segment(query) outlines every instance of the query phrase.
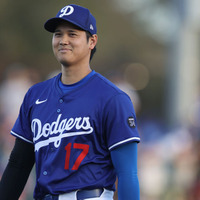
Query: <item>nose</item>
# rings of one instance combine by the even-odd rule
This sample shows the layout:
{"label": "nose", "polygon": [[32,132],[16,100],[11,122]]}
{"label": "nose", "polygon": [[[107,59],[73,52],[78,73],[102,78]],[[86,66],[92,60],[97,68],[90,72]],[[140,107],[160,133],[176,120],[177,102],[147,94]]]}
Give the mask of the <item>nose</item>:
{"label": "nose", "polygon": [[62,45],[68,45],[69,43],[69,41],[67,36],[63,36],[60,40],[59,44]]}

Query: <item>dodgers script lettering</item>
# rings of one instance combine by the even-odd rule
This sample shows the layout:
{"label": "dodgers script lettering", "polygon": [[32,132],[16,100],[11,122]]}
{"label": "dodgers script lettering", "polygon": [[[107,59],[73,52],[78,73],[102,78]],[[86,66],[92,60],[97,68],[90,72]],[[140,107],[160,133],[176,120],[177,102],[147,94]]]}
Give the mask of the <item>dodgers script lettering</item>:
{"label": "dodgers script lettering", "polygon": [[[34,136],[33,140],[35,144],[35,151],[37,151],[42,147],[49,145],[49,143],[54,142],[54,146],[57,148],[59,147],[61,142],[62,138],[80,135],[86,134],[90,134],[94,131],[90,123],[89,117],[78,117],[74,118],[64,119],[61,120],[62,114],[61,114],[59,115],[58,115],[57,119],[51,123],[45,123],[43,126],[41,120],[36,118],[32,120],[31,127]],[[74,129],[73,130],[73,131],[70,130]]]}

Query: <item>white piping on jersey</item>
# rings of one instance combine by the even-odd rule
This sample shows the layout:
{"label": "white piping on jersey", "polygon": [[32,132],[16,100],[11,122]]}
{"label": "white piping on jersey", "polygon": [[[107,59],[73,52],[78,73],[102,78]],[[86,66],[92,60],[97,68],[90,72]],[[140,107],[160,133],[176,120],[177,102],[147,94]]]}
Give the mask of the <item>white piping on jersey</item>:
{"label": "white piping on jersey", "polygon": [[25,138],[16,133],[12,131],[11,130],[11,134],[23,140],[32,144],[33,144],[33,142],[29,140],[28,140]]}
{"label": "white piping on jersey", "polygon": [[130,141],[135,141],[139,142],[140,140],[140,138],[138,137],[131,137],[133,138],[129,138],[125,140],[119,142],[109,147],[109,151],[110,150],[115,147],[122,144],[126,143]]}
{"label": "white piping on jersey", "polygon": [[[61,142],[62,138],[86,134],[90,134],[94,131],[90,123],[90,118],[88,117],[80,117],[65,119],[61,120],[61,118],[62,114],[59,114],[56,120],[51,123],[45,123],[43,126],[42,123],[39,119],[36,118],[32,120],[31,127],[32,131],[34,135],[33,140],[35,144],[35,151],[37,151],[42,147],[50,145],[48,144],[54,142],[54,146],[57,148],[59,147]],[[75,129],[78,131],[69,132],[73,129]],[[42,141],[38,141],[38,140],[42,138]],[[44,139],[47,138],[46,140]]]}

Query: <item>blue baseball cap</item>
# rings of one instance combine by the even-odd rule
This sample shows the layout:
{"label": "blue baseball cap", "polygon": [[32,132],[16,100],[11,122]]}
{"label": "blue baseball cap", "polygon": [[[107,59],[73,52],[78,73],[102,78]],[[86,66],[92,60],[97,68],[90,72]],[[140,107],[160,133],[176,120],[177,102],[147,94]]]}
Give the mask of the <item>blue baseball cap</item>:
{"label": "blue baseball cap", "polygon": [[92,35],[97,33],[96,22],[95,18],[94,17],[87,8],[82,7],[78,5],[72,4],[71,4],[64,7],[57,13],[56,17],[50,19],[45,22],[44,27],[47,31],[52,32],[54,32],[59,23],[63,22],[61,21],[66,21],[71,23],[86,31],[90,32],[91,34]]}

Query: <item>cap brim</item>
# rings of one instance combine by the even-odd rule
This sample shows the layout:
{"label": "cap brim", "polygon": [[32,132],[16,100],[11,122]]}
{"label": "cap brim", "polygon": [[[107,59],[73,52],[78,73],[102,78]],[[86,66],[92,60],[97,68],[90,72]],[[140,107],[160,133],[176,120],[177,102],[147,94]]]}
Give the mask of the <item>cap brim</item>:
{"label": "cap brim", "polygon": [[54,32],[55,32],[56,27],[62,22],[67,21],[60,18],[52,18],[50,19],[44,24],[44,28],[48,31],[53,33]]}
{"label": "cap brim", "polygon": [[61,18],[55,17],[50,19],[44,24],[44,28],[48,31],[53,33],[58,25],[63,22],[67,22],[66,21],[76,26],[78,26],[76,27],[82,30],[85,30],[85,28],[80,26],[80,25],[70,20],[63,19]]}

